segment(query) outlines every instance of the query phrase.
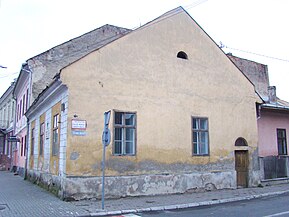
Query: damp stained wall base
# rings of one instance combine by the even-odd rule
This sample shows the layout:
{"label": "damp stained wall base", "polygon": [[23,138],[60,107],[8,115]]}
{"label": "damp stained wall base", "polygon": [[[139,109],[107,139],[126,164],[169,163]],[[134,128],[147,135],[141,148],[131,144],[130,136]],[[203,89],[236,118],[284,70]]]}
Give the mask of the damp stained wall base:
{"label": "damp stained wall base", "polygon": [[[148,175],[105,177],[105,198],[118,198],[130,196],[141,196],[154,195],[169,194],[190,192],[206,190],[207,191],[222,189],[232,189],[236,188],[236,173],[233,169],[232,171],[212,172],[204,172],[181,174],[167,174],[163,175],[161,174]],[[66,177],[63,182],[63,197],[68,200],[78,200],[92,198],[101,198],[101,177]]]}

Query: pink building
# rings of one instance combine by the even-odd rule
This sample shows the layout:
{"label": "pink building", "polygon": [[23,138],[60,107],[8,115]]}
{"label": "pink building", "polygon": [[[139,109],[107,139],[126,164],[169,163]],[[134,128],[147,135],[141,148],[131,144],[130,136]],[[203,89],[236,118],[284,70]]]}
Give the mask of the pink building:
{"label": "pink building", "polygon": [[273,156],[288,155],[288,137],[287,133],[289,132],[289,105],[288,103],[277,100],[275,104],[271,104],[269,103],[262,105],[260,114],[260,118],[258,119],[258,123],[259,143],[259,156],[262,157]]}
{"label": "pink building", "polygon": [[30,73],[27,67],[27,64],[24,64],[21,69],[20,74],[15,85],[14,89],[13,94],[16,100],[16,104],[15,127],[15,135],[19,142],[14,146],[13,151],[13,157],[12,161],[13,167],[20,175],[24,176],[25,167],[28,147],[27,146],[27,119],[25,113],[29,107],[29,101],[30,79]]}

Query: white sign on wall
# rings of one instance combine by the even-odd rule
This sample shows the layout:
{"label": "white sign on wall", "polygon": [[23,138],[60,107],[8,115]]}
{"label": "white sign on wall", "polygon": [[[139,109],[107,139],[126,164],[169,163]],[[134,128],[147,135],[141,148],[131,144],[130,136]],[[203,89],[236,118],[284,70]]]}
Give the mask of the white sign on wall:
{"label": "white sign on wall", "polygon": [[72,119],[72,123],[71,126],[72,130],[86,130],[87,126],[87,124],[86,120],[84,120]]}

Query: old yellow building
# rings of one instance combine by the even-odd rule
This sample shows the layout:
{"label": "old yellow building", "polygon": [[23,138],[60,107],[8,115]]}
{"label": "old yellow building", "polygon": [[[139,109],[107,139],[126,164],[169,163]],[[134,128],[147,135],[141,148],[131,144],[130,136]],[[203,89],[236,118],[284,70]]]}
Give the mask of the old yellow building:
{"label": "old yellow building", "polygon": [[[257,142],[256,101],[261,101],[254,91],[254,86],[192,18],[187,13],[183,8],[179,7],[163,15],[149,23],[94,51],[64,68],[59,72],[54,81],[36,100],[27,113],[30,124],[29,133],[34,136],[29,147],[33,147],[30,157],[29,177],[58,193],[60,197],[79,199],[87,197],[101,197],[101,164],[103,147],[101,138],[104,125],[103,112],[112,111],[109,127],[112,133],[111,144],[107,147],[106,158],[106,176],[105,191],[107,197],[114,197],[174,193],[202,189],[208,190],[257,185],[259,181],[259,172],[257,154]],[[43,157],[38,157],[40,146],[43,152]]]}

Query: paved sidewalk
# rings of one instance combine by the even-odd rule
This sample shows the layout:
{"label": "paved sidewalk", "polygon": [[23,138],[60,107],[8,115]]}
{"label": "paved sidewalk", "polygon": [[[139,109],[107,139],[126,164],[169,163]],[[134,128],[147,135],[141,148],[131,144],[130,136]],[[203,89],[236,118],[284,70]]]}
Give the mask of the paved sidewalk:
{"label": "paved sidewalk", "polygon": [[13,173],[0,171],[0,217],[24,217],[29,216],[33,217],[58,216],[95,216],[116,215],[132,213],[136,214],[141,212],[163,210],[168,210],[217,204],[236,201],[246,200],[289,193],[289,184],[283,184],[272,186],[268,186],[261,188],[252,188],[229,190],[221,190],[209,192],[199,192],[180,194],[157,196],[136,197],[105,200],[105,210],[101,210],[101,200],[87,200],[71,202],[65,202],[56,197],[45,190],[25,180],[21,177],[12,175]]}
{"label": "paved sidewalk", "polygon": [[0,216],[3,217],[44,217],[49,216],[53,217],[68,216],[89,216],[89,212],[68,202],[65,202],[36,185],[24,180],[19,176],[14,176],[14,173],[0,171]]}
{"label": "paved sidewalk", "polygon": [[120,214],[137,213],[149,211],[170,210],[195,207],[200,206],[217,204],[251,199],[277,195],[289,193],[289,184],[278,184],[280,185],[262,187],[254,188],[250,188],[230,190],[221,190],[209,192],[199,192],[180,194],[157,196],[153,196],[139,197],[105,200],[105,210],[101,210],[101,201],[97,200],[90,200],[71,202],[75,205],[89,211],[91,216],[120,215]]}

